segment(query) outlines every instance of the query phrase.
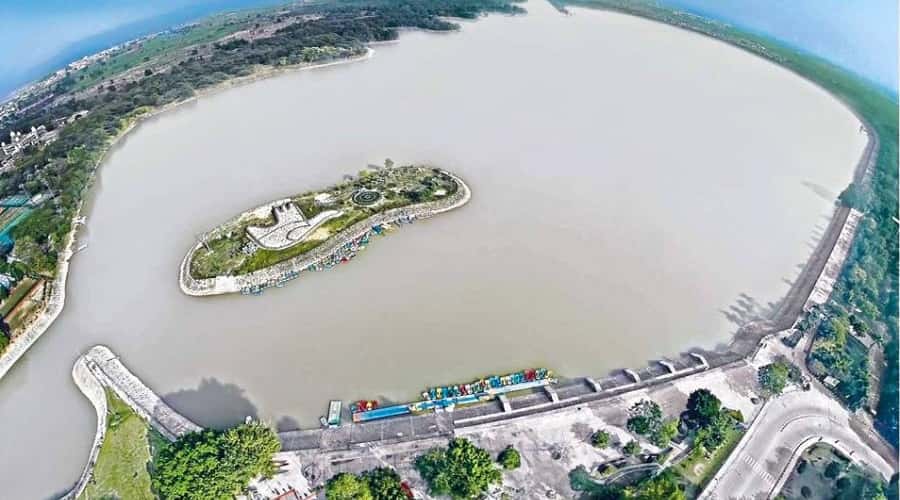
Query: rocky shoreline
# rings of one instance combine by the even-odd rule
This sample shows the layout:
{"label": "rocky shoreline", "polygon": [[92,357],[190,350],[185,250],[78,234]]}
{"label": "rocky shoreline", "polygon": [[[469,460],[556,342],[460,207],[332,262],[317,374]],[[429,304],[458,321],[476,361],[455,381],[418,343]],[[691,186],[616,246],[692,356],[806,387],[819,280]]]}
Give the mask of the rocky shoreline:
{"label": "rocky shoreline", "polygon": [[[441,200],[394,209],[375,215],[342,230],[321,246],[305,254],[286,260],[264,269],[236,276],[219,276],[212,278],[197,279],[190,275],[190,266],[194,253],[203,246],[199,241],[185,256],[179,269],[179,285],[185,294],[193,296],[206,296],[259,290],[272,286],[279,286],[285,282],[295,278],[310,267],[315,266],[330,258],[347,245],[368,233],[374,225],[397,222],[402,219],[423,219],[458,208],[466,204],[471,197],[471,191],[467,184],[458,177],[446,171],[441,171],[457,181],[459,188],[453,195]],[[244,212],[202,236],[203,240],[217,237],[226,228],[245,218],[260,214],[274,204],[284,200],[278,200]]]}

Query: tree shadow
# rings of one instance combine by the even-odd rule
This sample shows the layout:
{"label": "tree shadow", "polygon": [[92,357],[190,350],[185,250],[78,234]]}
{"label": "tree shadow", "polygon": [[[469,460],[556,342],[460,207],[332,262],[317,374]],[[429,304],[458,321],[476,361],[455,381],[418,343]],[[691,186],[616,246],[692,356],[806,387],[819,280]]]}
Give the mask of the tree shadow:
{"label": "tree shadow", "polygon": [[254,419],[258,419],[258,410],[245,394],[245,390],[234,384],[222,382],[214,378],[204,378],[196,389],[185,389],[162,396],[164,401],[174,409],[186,416],[202,427],[208,427],[218,429],[223,429],[242,423],[248,416]]}
{"label": "tree shadow", "polygon": [[770,302],[763,306],[757,299],[745,293],[740,293],[733,303],[725,309],[720,309],[720,313],[730,322],[738,327],[744,326],[745,324],[766,319],[771,313],[774,305]]}
{"label": "tree shadow", "polygon": [[282,432],[299,430],[301,429],[300,425],[298,421],[292,417],[286,415],[281,417],[280,417],[276,423],[276,428],[277,432]]}

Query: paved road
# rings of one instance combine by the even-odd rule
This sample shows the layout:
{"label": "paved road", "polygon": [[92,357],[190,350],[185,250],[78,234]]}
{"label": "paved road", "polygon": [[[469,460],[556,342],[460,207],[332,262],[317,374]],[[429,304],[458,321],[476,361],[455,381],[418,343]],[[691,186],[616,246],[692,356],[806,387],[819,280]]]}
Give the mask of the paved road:
{"label": "paved road", "polygon": [[837,402],[814,388],[813,390],[789,392],[768,403],[734,452],[701,496],[700,499],[763,499],[772,497],[777,493],[800,454],[803,450],[819,441],[825,441],[835,446],[856,462],[866,464],[888,478],[896,471],[896,459],[881,456],[868,446],[851,427],[851,415]]}

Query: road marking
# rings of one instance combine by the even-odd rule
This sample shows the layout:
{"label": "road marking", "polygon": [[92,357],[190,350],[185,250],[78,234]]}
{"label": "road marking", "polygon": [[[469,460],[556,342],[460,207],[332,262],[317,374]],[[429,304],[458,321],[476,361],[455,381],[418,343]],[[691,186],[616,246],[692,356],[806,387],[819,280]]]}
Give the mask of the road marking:
{"label": "road marking", "polygon": [[749,465],[752,471],[756,473],[759,476],[765,481],[770,484],[774,484],[776,481],[772,475],[766,471],[764,466],[758,462],[748,454],[743,454],[743,461]]}

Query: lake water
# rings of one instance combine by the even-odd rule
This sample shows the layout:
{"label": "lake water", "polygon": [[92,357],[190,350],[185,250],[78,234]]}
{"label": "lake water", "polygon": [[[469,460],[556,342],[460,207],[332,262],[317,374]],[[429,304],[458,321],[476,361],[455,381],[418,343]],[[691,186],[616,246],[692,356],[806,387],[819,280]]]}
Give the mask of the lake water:
{"label": "lake water", "polygon": [[[409,401],[424,387],[540,364],[567,375],[599,374],[695,346],[724,342],[737,327],[724,314],[744,294],[764,305],[782,297],[831,212],[834,197],[848,182],[866,140],[852,114],[822,91],[790,73],[726,45],[665,26],[617,14],[579,10],[565,17],[543,3],[531,2],[527,17],[490,16],[451,34],[405,33],[398,44],[378,45],[375,57],[365,62],[294,73],[209,96],[143,124],[117,147],[100,173],[82,239],[90,246],[74,258],[66,308],[56,324],[0,384],[0,481],[8,498],[41,498],[63,490],[75,480],[86,459],[95,424],[92,408],[70,380],[75,356],[98,342],[112,347],[133,370],[177,408],[204,425],[228,425],[254,414],[282,427],[313,425],[331,398],[381,397]],[[471,186],[474,198],[467,206],[378,240],[349,266],[311,275],[259,297],[192,298],[179,293],[177,267],[195,236],[244,209],[272,199],[329,184],[387,156],[398,162],[429,162],[460,174]]]}

